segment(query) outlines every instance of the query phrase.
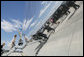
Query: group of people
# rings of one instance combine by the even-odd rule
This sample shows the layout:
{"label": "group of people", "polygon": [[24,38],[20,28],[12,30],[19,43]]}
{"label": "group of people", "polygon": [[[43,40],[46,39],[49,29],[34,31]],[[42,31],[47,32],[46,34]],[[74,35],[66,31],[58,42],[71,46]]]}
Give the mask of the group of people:
{"label": "group of people", "polygon": [[[69,8],[70,9],[70,7],[73,7],[76,11],[80,6],[75,3],[76,1],[65,1],[58,8],[49,20],[43,25],[43,27],[39,30],[39,33],[38,32],[32,36],[34,40],[43,39],[41,37],[43,37],[44,39],[48,39],[47,35],[43,33],[44,31],[47,30],[47,32],[50,32],[51,30],[55,32],[55,29],[50,27],[50,25],[52,23],[52,26],[53,24],[60,24],[60,22],[57,22],[58,19],[64,15],[67,15],[70,14]],[[41,30],[43,30],[41,31]],[[41,34],[39,35],[39,34]],[[40,37],[40,36],[42,36]],[[44,36],[45,35],[45,36]]]}
{"label": "group of people", "polygon": [[[5,44],[4,42],[1,46],[1,55],[6,52],[8,52],[13,48],[18,49],[18,47],[16,47],[16,41],[17,35],[14,35],[13,40],[11,42],[10,46],[10,50],[5,50],[4,48]],[[29,43],[29,41],[27,37],[26,38],[24,33],[24,37],[26,44],[21,48],[19,49],[22,49],[26,47],[27,43]],[[18,44],[19,46],[23,45],[23,41],[20,37]]]}
{"label": "group of people", "polygon": [[69,12],[70,7],[73,7],[76,11],[80,6],[75,3],[77,1],[64,1],[58,8],[50,19],[52,24],[56,24],[56,21],[61,17],[64,15],[66,15],[70,14],[70,10]]}
{"label": "group of people", "polygon": [[55,29],[50,27],[49,24],[51,23],[46,22],[42,27],[42,28],[37,31],[33,36],[32,34],[32,39],[35,40],[42,40],[38,42],[42,43],[41,42],[41,41],[45,41],[49,38],[48,37],[45,33],[44,35],[44,31],[47,30],[48,34],[50,31],[54,31],[55,33]]}

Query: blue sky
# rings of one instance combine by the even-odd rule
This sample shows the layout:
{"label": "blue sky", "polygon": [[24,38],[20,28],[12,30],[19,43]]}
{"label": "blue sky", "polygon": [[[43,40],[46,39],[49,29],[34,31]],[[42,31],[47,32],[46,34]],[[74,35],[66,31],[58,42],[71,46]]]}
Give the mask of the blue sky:
{"label": "blue sky", "polygon": [[[10,42],[13,38],[13,37],[16,33],[18,35],[17,31],[16,27],[19,28],[21,27],[19,25],[21,24],[22,25],[23,33],[25,33],[28,38],[30,38],[30,35],[34,34],[42,25],[43,24],[45,23],[48,18],[49,20],[49,18],[60,5],[62,2],[63,1],[1,1],[1,43],[4,42],[6,42],[7,46],[9,42],[10,44]],[[18,36],[16,41],[18,41],[19,37],[20,36]]]}

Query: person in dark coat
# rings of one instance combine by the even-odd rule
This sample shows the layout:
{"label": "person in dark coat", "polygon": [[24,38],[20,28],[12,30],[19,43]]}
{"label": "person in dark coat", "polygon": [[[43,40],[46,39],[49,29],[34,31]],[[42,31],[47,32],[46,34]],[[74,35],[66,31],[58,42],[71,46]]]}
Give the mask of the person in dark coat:
{"label": "person in dark coat", "polygon": [[75,5],[75,1],[67,1],[68,8],[69,7],[73,7],[75,10],[79,8],[80,6],[76,4]]}
{"label": "person in dark coat", "polygon": [[48,25],[50,24],[45,24],[45,28],[43,28],[47,30],[47,32],[50,32],[52,29],[55,33],[55,29],[52,28]]}

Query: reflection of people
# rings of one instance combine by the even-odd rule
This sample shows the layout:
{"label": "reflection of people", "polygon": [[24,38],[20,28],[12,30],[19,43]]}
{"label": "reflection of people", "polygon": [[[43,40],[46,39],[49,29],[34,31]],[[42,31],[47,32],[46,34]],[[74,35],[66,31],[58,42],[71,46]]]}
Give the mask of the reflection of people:
{"label": "reflection of people", "polygon": [[22,29],[20,28],[16,31],[18,31],[20,37],[18,45],[20,46],[23,45],[22,34]]}
{"label": "reflection of people", "polygon": [[14,35],[14,37],[11,44],[11,48],[13,48],[15,46],[15,42],[17,35]]}
{"label": "reflection of people", "polygon": [[5,44],[4,42],[1,46],[1,55],[4,53],[3,48],[5,45]]}
{"label": "reflection of people", "polygon": [[17,29],[18,32],[21,40],[22,37],[22,29]]}
{"label": "reflection of people", "polygon": [[26,37],[24,33],[24,38],[26,43],[29,43],[29,41],[27,37]]}
{"label": "reflection of people", "polygon": [[[25,36],[25,35],[24,33],[25,44],[24,45],[19,47],[15,47],[15,49],[24,49],[27,45],[27,43],[31,42],[27,39],[29,38]],[[20,46],[23,42],[20,42],[19,44]],[[21,41],[21,39],[19,40]]]}
{"label": "reflection of people", "polygon": [[23,41],[20,37],[18,45],[20,46],[23,45]]}

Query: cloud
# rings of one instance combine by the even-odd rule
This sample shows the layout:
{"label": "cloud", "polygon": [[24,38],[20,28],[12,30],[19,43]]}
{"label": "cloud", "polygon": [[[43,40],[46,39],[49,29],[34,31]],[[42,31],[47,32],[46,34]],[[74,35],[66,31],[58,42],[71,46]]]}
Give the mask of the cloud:
{"label": "cloud", "polygon": [[33,22],[30,26],[30,28],[34,26],[35,26],[35,25],[37,22],[37,20]]}
{"label": "cloud", "polygon": [[30,20],[26,20],[26,18],[23,23],[23,30],[27,30],[27,29],[32,21],[33,20],[33,16]]}
{"label": "cloud", "polygon": [[37,23],[33,23],[29,26],[32,27]]}
{"label": "cloud", "polygon": [[[47,10],[47,8],[51,5],[52,1],[50,1],[48,5],[47,5],[42,9],[40,11],[39,17],[41,17],[43,13]],[[43,4],[43,3],[42,2],[42,4]]]}
{"label": "cloud", "polygon": [[12,21],[17,24],[21,24],[23,23],[18,20],[13,19]]}
{"label": "cloud", "polygon": [[41,5],[46,6],[47,5],[49,1],[43,1],[41,4]]}
{"label": "cloud", "polygon": [[12,22],[13,25],[15,29],[17,28],[21,28],[22,26],[20,25],[24,24],[18,20],[13,19]]}
{"label": "cloud", "polygon": [[13,24],[3,19],[3,21],[1,21],[1,28],[7,32],[12,32],[16,30],[13,25]]}
{"label": "cloud", "polygon": [[1,44],[5,43],[6,41],[5,40],[1,40]]}
{"label": "cloud", "polygon": [[31,30],[30,34],[35,34],[40,27],[41,27],[42,23],[40,22],[36,22],[36,24],[32,31]]}
{"label": "cloud", "polygon": [[20,22],[19,20],[14,20],[16,19],[11,20],[12,22],[12,23],[7,21],[3,19],[1,22],[1,29],[2,29],[6,32],[10,32],[17,31],[17,28],[21,28],[22,25],[22,28],[24,31],[28,29],[26,28],[28,28],[30,24],[33,19],[33,16],[32,18],[28,20],[24,19],[24,22]]}

